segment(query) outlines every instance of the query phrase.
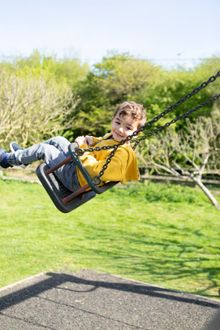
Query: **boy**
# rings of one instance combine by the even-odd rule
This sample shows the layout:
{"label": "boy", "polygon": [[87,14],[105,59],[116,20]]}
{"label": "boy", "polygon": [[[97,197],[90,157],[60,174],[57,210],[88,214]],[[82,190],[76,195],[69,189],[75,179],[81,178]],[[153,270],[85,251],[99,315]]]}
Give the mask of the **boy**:
{"label": "boy", "polygon": [[[146,114],[143,106],[134,102],[122,102],[117,108],[112,120],[111,127],[111,133],[107,134],[103,138],[98,138],[90,136],[78,136],[75,141],[81,148],[109,146],[117,144],[146,123]],[[68,147],[70,143],[66,138],[59,136],[50,139],[42,143],[36,144],[28,148],[23,149],[15,143],[11,143],[11,148],[12,152],[9,153],[0,148],[0,165],[4,168],[15,166],[27,165],[38,160],[43,160],[49,167],[53,167],[65,159],[68,155]],[[129,143],[125,143],[117,149],[115,154],[101,178],[103,182],[110,181],[119,181],[124,182],[132,180],[137,180],[139,177],[139,173],[135,154]],[[79,170],[76,168],[72,161],[56,170],[56,175],[66,188],[73,192],[87,183]],[[97,176],[104,164],[111,150],[103,150],[99,151],[85,152],[80,158],[83,165],[92,177]]]}

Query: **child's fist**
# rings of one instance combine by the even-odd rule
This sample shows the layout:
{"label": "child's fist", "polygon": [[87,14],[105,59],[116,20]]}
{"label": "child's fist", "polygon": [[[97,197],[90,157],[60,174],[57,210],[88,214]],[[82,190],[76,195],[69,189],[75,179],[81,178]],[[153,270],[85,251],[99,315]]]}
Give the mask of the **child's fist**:
{"label": "child's fist", "polygon": [[86,140],[86,143],[90,146],[94,145],[93,144],[93,137],[88,135],[85,136]]}
{"label": "child's fist", "polygon": [[86,137],[84,136],[78,136],[75,140],[76,143],[80,146],[88,142],[86,142]]}

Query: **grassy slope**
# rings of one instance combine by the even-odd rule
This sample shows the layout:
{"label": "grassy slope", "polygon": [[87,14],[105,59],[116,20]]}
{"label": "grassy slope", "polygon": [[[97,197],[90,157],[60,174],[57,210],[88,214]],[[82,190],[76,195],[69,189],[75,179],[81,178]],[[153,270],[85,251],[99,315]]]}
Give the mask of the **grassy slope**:
{"label": "grassy slope", "polygon": [[0,181],[1,204],[0,209],[0,286],[7,284],[30,275],[49,270],[74,271],[80,268],[88,268],[112,273],[171,288],[217,297],[220,284],[220,213],[206,201],[205,197],[193,188],[155,184],[130,186],[125,189],[116,188],[96,198],[69,214],[63,214],[55,209],[41,186],[34,184],[11,181]]}

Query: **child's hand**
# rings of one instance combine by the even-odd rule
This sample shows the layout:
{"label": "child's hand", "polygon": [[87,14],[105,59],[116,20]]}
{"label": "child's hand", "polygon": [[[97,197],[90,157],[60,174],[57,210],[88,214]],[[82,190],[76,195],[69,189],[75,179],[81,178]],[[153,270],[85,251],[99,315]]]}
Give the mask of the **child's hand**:
{"label": "child's hand", "polygon": [[86,138],[85,136],[78,136],[75,140],[76,143],[80,146],[87,143]]}
{"label": "child's hand", "polygon": [[86,140],[86,143],[90,146],[92,146],[94,144],[93,141],[93,137],[88,135],[85,136]]}

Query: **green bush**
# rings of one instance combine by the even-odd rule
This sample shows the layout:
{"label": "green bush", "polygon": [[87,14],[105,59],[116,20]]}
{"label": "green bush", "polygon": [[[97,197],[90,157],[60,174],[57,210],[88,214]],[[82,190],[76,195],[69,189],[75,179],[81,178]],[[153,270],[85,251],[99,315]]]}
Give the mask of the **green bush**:
{"label": "green bush", "polygon": [[54,80],[50,79],[43,75],[39,77],[33,76],[24,77],[18,76],[14,73],[9,75],[6,71],[1,70],[0,79],[0,141],[1,145],[6,147],[11,140],[16,140],[25,145],[36,142],[48,136],[55,134],[63,129],[63,121],[69,110],[69,106],[74,107],[72,90],[66,83],[58,83]]}

